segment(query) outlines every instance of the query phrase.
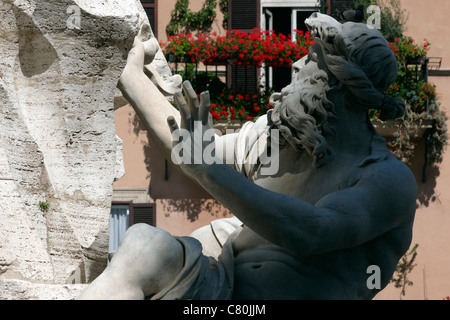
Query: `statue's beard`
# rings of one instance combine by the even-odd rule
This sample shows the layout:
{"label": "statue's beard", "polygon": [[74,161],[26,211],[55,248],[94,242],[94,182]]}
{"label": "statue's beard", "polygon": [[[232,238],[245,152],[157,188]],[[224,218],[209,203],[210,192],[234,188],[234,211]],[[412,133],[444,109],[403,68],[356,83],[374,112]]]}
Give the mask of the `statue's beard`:
{"label": "statue's beard", "polygon": [[[298,151],[304,150],[310,154],[313,158],[313,166],[319,167],[325,164],[331,158],[331,151],[325,137],[331,136],[334,132],[328,121],[331,118],[335,117],[334,110],[334,105],[327,99],[326,94],[329,88],[327,84],[328,78],[325,72],[319,71],[307,79],[302,81],[297,81],[288,86],[280,93],[274,94],[271,98],[271,104],[275,107],[268,112],[268,119],[269,129],[273,128],[278,129],[280,133],[279,144],[281,148],[289,146]],[[293,100],[291,95],[296,95],[299,99]]]}

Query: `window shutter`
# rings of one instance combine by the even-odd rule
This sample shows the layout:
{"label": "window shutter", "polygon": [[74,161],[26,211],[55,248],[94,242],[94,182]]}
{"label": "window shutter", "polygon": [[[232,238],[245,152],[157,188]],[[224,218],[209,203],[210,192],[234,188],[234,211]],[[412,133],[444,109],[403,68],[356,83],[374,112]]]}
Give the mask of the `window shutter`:
{"label": "window shutter", "polygon": [[260,19],[259,4],[260,0],[229,0],[229,14],[230,20],[229,25],[231,29],[238,29],[244,31],[250,31],[254,28],[258,28],[260,27],[259,23]]}
{"label": "window shutter", "polygon": [[232,92],[253,94],[257,93],[257,83],[258,85],[257,76],[257,72],[258,68],[254,65],[248,66],[242,65],[244,66],[232,65],[231,66],[231,74],[232,78],[231,85]]}
{"label": "window shutter", "polygon": [[130,225],[136,224],[139,223],[146,223],[153,226],[155,225],[155,204],[133,204],[132,209],[131,211],[130,209]]}
{"label": "window shutter", "polygon": [[[229,0],[229,23],[228,23],[230,30],[240,30],[246,32],[252,32],[254,28],[260,28],[260,0]],[[257,92],[258,82],[256,66],[240,66],[232,65],[228,74],[229,78],[227,82],[231,84],[231,88],[234,92],[241,93],[248,93],[252,94]]]}

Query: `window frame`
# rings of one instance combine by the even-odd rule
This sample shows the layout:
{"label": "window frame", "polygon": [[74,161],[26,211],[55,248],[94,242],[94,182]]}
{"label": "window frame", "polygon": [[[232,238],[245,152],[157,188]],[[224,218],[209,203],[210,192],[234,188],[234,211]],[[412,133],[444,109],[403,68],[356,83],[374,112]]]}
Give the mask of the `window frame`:
{"label": "window frame", "polygon": [[158,39],[158,9],[157,11],[158,5],[158,0],[140,0],[141,4],[145,11],[145,8],[153,8],[154,10],[154,26],[151,26],[155,37]]}
{"label": "window frame", "polygon": [[134,223],[134,209],[136,208],[147,207],[151,207],[152,209],[152,226],[156,226],[156,203],[152,202],[146,203],[135,203],[131,200],[129,201],[113,201],[111,205],[128,205],[129,207],[129,215],[128,213],[129,219],[129,227],[133,225]]}

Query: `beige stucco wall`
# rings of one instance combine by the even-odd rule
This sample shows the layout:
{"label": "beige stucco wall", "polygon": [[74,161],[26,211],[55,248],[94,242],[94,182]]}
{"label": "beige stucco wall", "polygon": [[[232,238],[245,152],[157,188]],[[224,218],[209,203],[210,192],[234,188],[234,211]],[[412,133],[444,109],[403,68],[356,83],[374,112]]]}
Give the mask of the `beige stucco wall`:
{"label": "beige stucco wall", "polygon": [[[417,211],[414,229],[413,244],[419,244],[417,258],[415,267],[409,277],[414,284],[406,288],[406,296],[401,297],[406,300],[441,299],[450,295],[450,164],[450,150],[446,150],[442,164],[427,170],[427,181],[424,185],[420,182],[421,158],[421,150],[417,150],[414,171],[418,179],[419,193],[433,197],[430,202],[420,204]],[[421,42],[425,39],[431,42],[430,57],[443,57],[442,68],[450,68],[450,43],[447,38],[450,33],[450,24],[447,16],[450,9],[450,2],[446,0],[425,1],[421,0],[401,0],[402,5],[409,13],[409,17],[406,34]],[[443,109],[450,115],[450,77],[430,77],[429,81],[436,84],[439,97]],[[391,286],[378,295],[377,299],[399,299],[399,290]]]}
{"label": "beige stucco wall", "polygon": [[[171,17],[171,13],[175,6],[176,0],[158,0],[158,33],[159,41],[165,42],[167,41],[166,28],[167,25],[170,21]],[[212,32],[216,32],[220,35],[224,35],[225,32],[222,27],[223,15],[220,11],[219,5],[217,3],[216,12],[216,17],[214,22],[212,26]],[[194,0],[190,0],[189,7],[191,11],[196,12],[202,8],[204,1]]]}
{"label": "beige stucco wall", "polygon": [[118,137],[123,141],[123,153],[125,172],[123,177],[114,183],[114,188],[125,189],[148,189],[149,202],[156,203],[156,226],[179,236],[188,235],[193,231],[207,224],[214,219],[230,217],[229,211],[224,208],[199,186],[181,173],[179,169],[169,163],[166,171],[165,160],[148,135],[131,106],[127,105],[115,111],[115,123]]}
{"label": "beige stucco wall", "polygon": [[450,31],[450,23],[448,17],[448,10],[450,10],[450,2],[446,0],[434,0],[430,1],[416,0],[401,0],[402,8],[406,9],[409,13],[409,18],[407,22],[407,27],[406,34],[411,36],[420,41],[426,39],[430,41],[432,46],[428,56],[443,57],[443,68],[450,68],[450,45],[448,39]]}

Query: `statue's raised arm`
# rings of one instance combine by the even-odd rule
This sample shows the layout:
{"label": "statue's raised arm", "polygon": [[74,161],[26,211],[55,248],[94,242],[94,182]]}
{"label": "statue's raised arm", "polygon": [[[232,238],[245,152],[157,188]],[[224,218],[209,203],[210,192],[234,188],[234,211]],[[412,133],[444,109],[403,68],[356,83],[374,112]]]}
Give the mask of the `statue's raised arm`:
{"label": "statue's raised arm", "polygon": [[[156,143],[159,149],[168,160],[172,160],[172,136],[166,121],[170,117],[176,120],[180,120],[180,111],[176,108],[168,101],[167,97],[170,96],[176,98],[174,100],[179,102],[178,96],[182,95],[182,79],[180,75],[167,76],[163,78],[151,64],[157,52],[160,48],[155,38],[151,38],[143,42],[139,34],[135,39],[133,46],[129,53],[126,66],[119,80],[118,87],[127,101],[131,104],[145,126]],[[190,100],[189,106],[192,106],[197,96],[193,88],[186,82],[185,84],[190,86],[187,96]],[[209,95],[201,93],[203,97],[209,97],[200,100],[199,106],[210,108]],[[218,145],[222,149],[222,144],[231,140],[229,136],[219,141]],[[223,152],[219,152],[217,156],[222,156]]]}
{"label": "statue's raised arm", "polygon": [[[146,73],[144,62],[147,56],[152,56],[157,49],[156,39],[152,38],[143,44],[138,35],[135,39],[133,46],[129,53],[126,66],[119,80],[118,88],[120,89],[123,95],[132,106],[151,135],[155,137],[155,141],[162,152],[166,157],[170,157],[171,147],[171,135],[169,130],[167,130],[167,118],[171,116],[179,119],[179,113],[170,103],[157,86]],[[180,87],[180,82],[177,87]],[[158,76],[156,72],[153,73]],[[174,87],[178,85],[174,84]]]}

